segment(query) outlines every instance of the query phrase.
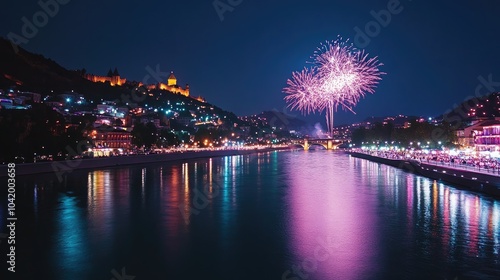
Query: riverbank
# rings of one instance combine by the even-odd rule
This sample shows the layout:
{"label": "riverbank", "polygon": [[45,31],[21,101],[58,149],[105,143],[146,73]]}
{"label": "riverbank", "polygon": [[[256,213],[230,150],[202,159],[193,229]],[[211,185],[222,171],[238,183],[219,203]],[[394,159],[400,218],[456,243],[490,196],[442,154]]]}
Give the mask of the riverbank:
{"label": "riverbank", "polygon": [[[277,148],[251,149],[239,150],[223,150],[201,151],[191,151],[171,153],[162,154],[140,155],[122,156],[73,160],[46,162],[32,163],[16,164],[15,171],[16,176],[23,175],[28,175],[54,172],[53,173],[59,177],[66,173],[69,173],[75,170],[104,168],[120,166],[143,164],[166,162],[202,158],[219,157],[250,154],[290,149],[286,147],[279,147]],[[0,177],[7,177],[7,164],[0,166]]]}
{"label": "riverbank", "polygon": [[390,159],[357,152],[346,152],[352,156],[388,165],[432,179],[447,182],[452,184],[458,188],[473,191],[490,195],[500,198],[500,176],[455,168],[446,166],[435,165],[427,163],[423,163],[413,160]]}

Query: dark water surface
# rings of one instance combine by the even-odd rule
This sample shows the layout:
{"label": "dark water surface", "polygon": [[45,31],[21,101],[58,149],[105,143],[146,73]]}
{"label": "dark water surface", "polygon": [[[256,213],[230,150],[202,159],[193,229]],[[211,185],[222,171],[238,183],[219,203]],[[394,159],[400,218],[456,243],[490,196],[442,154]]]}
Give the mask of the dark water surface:
{"label": "dark water surface", "polygon": [[[194,160],[184,162],[125,167],[90,171],[74,171],[61,182],[52,174],[17,177],[16,279],[105,279],[126,280],[161,279],[460,279],[500,279],[500,200],[461,190],[387,166],[329,151],[294,151]],[[0,226],[6,233],[6,191],[2,191],[0,206]],[[5,272],[6,241],[0,245]]]}

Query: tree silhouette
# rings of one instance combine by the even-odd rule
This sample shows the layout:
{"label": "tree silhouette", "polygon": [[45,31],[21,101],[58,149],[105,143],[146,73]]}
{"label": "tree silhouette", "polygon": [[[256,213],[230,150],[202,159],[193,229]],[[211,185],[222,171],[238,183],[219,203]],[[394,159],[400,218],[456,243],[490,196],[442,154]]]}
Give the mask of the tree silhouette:
{"label": "tree silhouette", "polygon": [[131,133],[132,137],[132,144],[138,147],[142,147],[151,148],[151,146],[157,142],[158,137],[157,130],[156,126],[152,122],[148,122],[146,125],[141,122],[137,121],[134,125],[134,127]]}

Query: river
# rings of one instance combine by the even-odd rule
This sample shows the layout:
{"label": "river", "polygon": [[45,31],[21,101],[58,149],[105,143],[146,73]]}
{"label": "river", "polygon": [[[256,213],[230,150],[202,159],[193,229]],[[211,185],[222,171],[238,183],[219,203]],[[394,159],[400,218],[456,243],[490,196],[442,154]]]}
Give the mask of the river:
{"label": "river", "polygon": [[[278,151],[258,154],[203,159],[72,172],[61,181],[53,174],[18,177],[16,189],[16,279],[129,279],[321,279],[496,279],[500,273],[500,202],[491,197],[466,191],[391,167],[331,151]],[[0,225],[5,233],[7,224],[7,191],[2,191],[0,203]],[[7,241],[0,244],[4,264]]]}

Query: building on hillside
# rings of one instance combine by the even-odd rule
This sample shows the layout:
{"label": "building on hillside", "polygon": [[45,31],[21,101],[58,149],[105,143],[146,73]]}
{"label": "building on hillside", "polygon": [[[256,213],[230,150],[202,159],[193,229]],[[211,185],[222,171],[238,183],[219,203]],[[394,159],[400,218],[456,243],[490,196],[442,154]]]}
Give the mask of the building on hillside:
{"label": "building on hillside", "polygon": [[13,109],[15,106],[12,100],[10,99],[2,98],[4,99],[0,99],[0,109]]}
{"label": "building on hillside", "polygon": [[103,83],[108,82],[113,86],[117,85],[120,86],[126,83],[126,79],[125,78],[121,78],[117,70],[116,67],[114,71],[109,70],[107,76],[96,76],[98,75],[88,74],[84,75],[85,78],[93,82],[101,82]]}
{"label": "building on hillside", "polygon": [[475,145],[475,131],[479,130],[483,130],[481,128],[481,121],[473,121],[471,125],[456,130],[457,141],[459,146],[466,148],[473,148]]}
{"label": "building on hillside", "polygon": [[473,132],[474,136],[474,140],[476,151],[481,152],[483,151],[498,152],[500,151],[500,120],[490,120],[481,122],[479,126]]}
{"label": "building on hillside", "polygon": [[187,83],[184,89],[177,84],[177,79],[172,71],[170,75],[167,80],[167,83],[161,83],[150,85],[146,87],[151,90],[153,89],[166,90],[175,93],[180,94],[184,96],[189,97],[190,93],[189,90],[189,86]]}
{"label": "building on hillside", "polygon": [[159,118],[151,117],[141,117],[140,120],[141,123],[145,125],[149,124],[147,123],[152,123],[154,124],[156,128],[161,128],[161,120]]}
{"label": "building on hillside", "polygon": [[37,93],[29,92],[19,92],[21,93],[17,93],[17,95],[16,99],[20,100],[19,101],[19,104],[26,104],[26,102],[39,103],[41,102],[41,94]]}
{"label": "building on hillside", "polygon": [[131,148],[131,144],[132,136],[130,132],[122,130],[115,129],[110,131],[104,130],[93,130],[91,134],[95,149],[105,148],[116,149],[120,149],[127,150]]}
{"label": "building on hillside", "polygon": [[5,109],[14,109],[21,110],[30,109],[31,107],[31,105],[25,105],[18,102],[20,101],[16,98],[13,99],[9,98],[0,98],[0,110]]}
{"label": "building on hillside", "polygon": [[175,119],[175,121],[179,124],[183,126],[189,127],[193,125],[193,118],[188,116],[181,116]]}

